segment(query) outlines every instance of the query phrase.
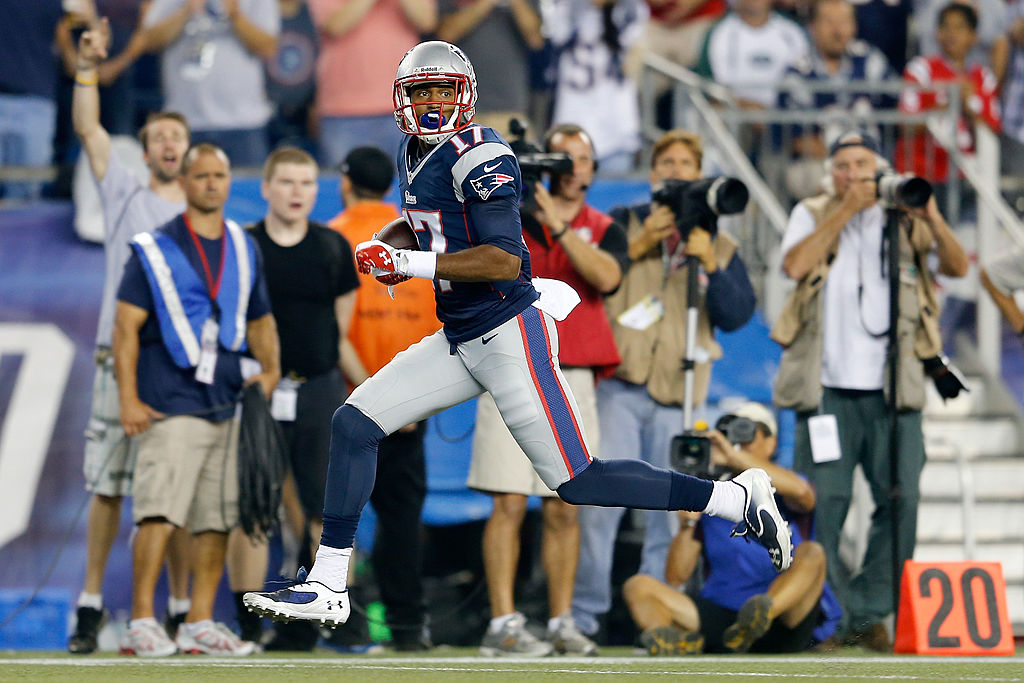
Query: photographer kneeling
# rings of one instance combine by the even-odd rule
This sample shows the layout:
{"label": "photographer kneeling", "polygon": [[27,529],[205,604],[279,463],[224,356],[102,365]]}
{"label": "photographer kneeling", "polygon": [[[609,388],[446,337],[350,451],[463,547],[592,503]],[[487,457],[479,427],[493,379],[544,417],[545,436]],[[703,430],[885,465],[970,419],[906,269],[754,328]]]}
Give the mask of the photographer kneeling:
{"label": "photographer kneeling", "polygon": [[[730,535],[730,527],[717,519],[699,513],[679,512],[680,527],[673,540],[666,565],[666,583],[640,573],[630,578],[623,587],[624,598],[638,627],[643,630],[640,641],[651,655],[680,655],[707,652],[800,652],[830,636],[839,618],[838,605],[829,592],[824,595],[826,568],[822,545],[805,539],[796,518],[814,511],[815,491],[802,476],[771,462],[777,443],[777,422],[769,409],[759,403],[747,403],[719,421],[720,430],[710,431],[712,462],[717,470],[734,475],[751,468],[762,468],[770,474],[784,516],[788,518],[795,548],[792,568],[778,575],[767,558],[756,552],[756,547]],[[685,585],[703,556],[705,583],[695,599],[673,587]]]}
{"label": "photographer kneeling", "polygon": [[[781,248],[784,272],[798,283],[770,335],[785,348],[774,387],[774,403],[798,411],[794,467],[811,481],[820,497],[815,517],[817,536],[825,549],[829,579],[845,611],[847,643],[884,651],[892,648],[882,620],[893,611],[892,576],[893,515],[897,526],[899,567],[914,554],[920,474],[925,461],[921,410],[925,401],[924,378],[927,371],[944,397],[954,397],[961,386],[943,362],[938,324],[939,311],[928,256],[936,250],[940,274],[961,278],[968,270],[967,256],[938,209],[934,198],[902,201],[924,205],[917,209],[899,206],[900,263],[896,409],[898,413],[898,499],[890,501],[890,416],[886,396],[890,287],[887,260],[883,256],[883,234],[888,219],[878,199],[880,186],[890,205],[910,183],[892,176],[875,178],[888,164],[879,157],[877,143],[869,136],[848,132],[831,145],[828,165],[829,192],[802,201],[793,209]],[[839,557],[840,534],[850,504],[854,468],[859,462],[870,485],[875,505],[863,567],[851,580]]]}

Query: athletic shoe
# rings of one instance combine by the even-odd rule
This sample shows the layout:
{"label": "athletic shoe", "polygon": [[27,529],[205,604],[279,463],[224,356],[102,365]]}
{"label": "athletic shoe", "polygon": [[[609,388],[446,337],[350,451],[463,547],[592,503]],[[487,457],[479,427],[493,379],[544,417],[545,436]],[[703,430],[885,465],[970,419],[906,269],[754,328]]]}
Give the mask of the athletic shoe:
{"label": "athletic shoe", "polygon": [[646,653],[652,656],[676,656],[702,654],[705,637],[698,632],[689,632],[671,625],[646,629],[640,636],[640,643]]}
{"label": "athletic shoe", "polygon": [[106,610],[87,607],[77,607],[76,614],[77,618],[75,630],[68,643],[68,651],[74,654],[90,654],[96,650],[99,631],[108,615]]}
{"label": "athletic shoe", "polygon": [[247,592],[243,598],[244,605],[251,611],[276,621],[306,620],[318,622],[323,625],[336,626],[345,623],[348,619],[351,611],[348,591],[335,591],[317,581],[306,581],[306,572],[301,568],[297,576],[298,582],[291,586],[272,592]]}
{"label": "athletic shoe", "polygon": [[553,647],[556,652],[560,654],[583,656],[596,656],[598,652],[597,644],[578,630],[571,615],[567,613],[558,618],[558,627],[554,630],[549,628],[546,639]]}
{"label": "athletic shoe", "polygon": [[221,623],[215,623],[211,618],[192,624],[184,624],[179,628],[176,639],[177,645],[181,652],[188,654],[206,654],[222,656],[245,656],[253,654],[256,650],[256,644],[250,641],[243,641],[237,636],[225,625]]}
{"label": "athletic shoe", "polygon": [[504,625],[497,633],[489,630],[485,635],[480,648],[480,653],[485,656],[530,657],[543,657],[552,654],[554,648],[551,643],[540,640],[526,629],[526,617],[517,611]]}
{"label": "athletic shoe", "polygon": [[746,536],[749,540],[751,532],[757,542],[767,549],[776,570],[782,572],[789,568],[792,562],[793,548],[788,522],[782,517],[774,497],[775,490],[771,485],[771,479],[763,469],[753,468],[744,471],[731,480],[742,487],[746,494],[746,500],[743,520],[732,530],[732,536]]}
{"label": "athletic shoe", "polygon": [[175,639],[181,624],[183,624],[188,613],[186,611],[179,614],[172,614],[168,612],[165,618],[163,626],[167,634],[170,639]]}
{"label": "athletic shoe", "polygon": [[772,623],[769,614],[772,603],[771,598],[766,594],[758,594],[751,597],[743,604],[738,613],[736,622],[727,628],[723,633],[723,643],[726,649],[739,653],[746,653],[756,641],[769,631]]}
{"label": "athletic shoe", "polygon": [[163,627],[154,618],[150,617],[131,621],[125,640],[120,649],[120,654],[133,655],[144,657],[160,657],[173,655],[178,649],[175,643],[167,635]]}

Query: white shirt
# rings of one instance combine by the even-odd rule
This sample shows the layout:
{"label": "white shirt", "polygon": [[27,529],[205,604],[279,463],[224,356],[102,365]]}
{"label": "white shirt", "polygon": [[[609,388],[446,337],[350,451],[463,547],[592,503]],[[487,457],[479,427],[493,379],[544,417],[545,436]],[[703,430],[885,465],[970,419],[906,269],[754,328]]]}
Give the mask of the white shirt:
{"label": "white shirt", "polygon": [[[865,390],[883,389],[889,317],[889,281],[881,260],[882,238],[886,216],[880,206],[876,205],[854,215],[842,230],[836,256],[824,285],[822,384],[830,388]],[[783,258],[797,244],[814,232],[816,226],[813,216],[805,206],[798,204],[791,214],[781,248]]]}

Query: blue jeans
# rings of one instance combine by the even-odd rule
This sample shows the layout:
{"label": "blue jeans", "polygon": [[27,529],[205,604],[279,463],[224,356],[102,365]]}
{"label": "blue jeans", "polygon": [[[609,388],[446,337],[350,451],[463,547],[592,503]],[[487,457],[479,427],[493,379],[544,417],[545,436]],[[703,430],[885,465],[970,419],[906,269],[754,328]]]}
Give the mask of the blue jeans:
{"label": "blue jeans", "polygon": [[[42,167],[50,164],[53,156],[53,143],[56,126],[56,102],[39,96],[6,94],[0,93],[0,166],[25,166]],[[41,182],[15,182],[2,185],[5,198],[26,199],[39,196]]]}
{"label": "blue jeans", "polygon": [[402,131],[398,128],[393,115],[389,113],[382,115],[355,117],[322,117],[320,121],[320,149],[321,163],[325,168],[332,169],[342,162],[352,149],[362,146],[373,146],[382,150],[394,161],[397,157],[398,149],[403,137]]}
{"label": "blue jeans", "polygon": [[191,140],[193,145],[205,142],[216,145],[225,151],[233,167],[262,167],[270,152],[269,148],[268,135],[266,127],[250,129],[236,129],[197,131],[192,131]]}
{"label": "blue jeans", "polygon": [[[678,406],[665,406],[653,400],[643,386],[631,384],[614,378],[601,381],[596,389],[600,425],[616,425],[602,431],[601,455],[603,459],[641,459],[653,465],[668,468],[671,438],[682,431],[682,409]],[[581,506],[579,510],[580,550],[572,603],[572,613],[578,627],[583,633],[594,634],[598,629],[598,617],[610,610],[612,593],[611,578],[615,538],[625,508],[612,508]],[[663,581],[668,551],[673,535],[672,516],[676,513],[652,510],[644,512],[646,524],[640,571]]]}

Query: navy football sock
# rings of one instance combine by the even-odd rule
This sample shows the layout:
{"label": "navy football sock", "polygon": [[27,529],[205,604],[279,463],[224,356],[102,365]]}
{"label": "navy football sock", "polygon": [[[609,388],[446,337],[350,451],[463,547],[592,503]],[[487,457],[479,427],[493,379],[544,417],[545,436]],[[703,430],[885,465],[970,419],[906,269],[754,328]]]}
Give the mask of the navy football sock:
{"label": "navy football sock", "polygon": [[567,502],[576,505],[590,505],[644,509],[704,511],[714,488],[712,482],[665,469],[657,468],[643,461],[635,460],[604,460],[594,459],[588,467],[557,489],[558,495]]}
{"label": "navy football sock", "polygon": [[376,473],[378,444],[386,435],[380,427],[355,407],[345,404],[336,411],[332,419],[332,432],[330,446],[330,459],[327,478],[321,543],[331,548],[346,548],[352,546],[362,510],[369,499],[373,489]]}

